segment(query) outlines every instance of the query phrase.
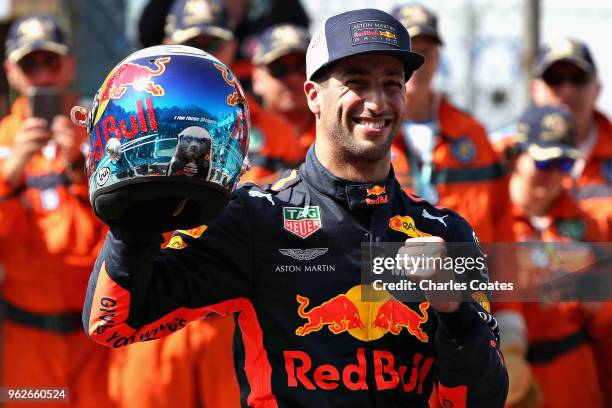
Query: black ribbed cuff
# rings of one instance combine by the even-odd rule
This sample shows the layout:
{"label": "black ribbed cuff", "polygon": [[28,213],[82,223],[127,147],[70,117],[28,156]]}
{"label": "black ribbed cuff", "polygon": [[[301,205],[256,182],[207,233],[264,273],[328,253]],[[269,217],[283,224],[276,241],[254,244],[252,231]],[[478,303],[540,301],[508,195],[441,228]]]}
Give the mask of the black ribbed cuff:
{"label": "black ribbed cuff", "polygon": [[445,331],[447,336],[455,339],[463,337],[471,331],[474,324],[474,320],[477,316],[475,310],[470,303],[461,303],[458,311],[447,313],[435,311],[439,318],[441,329]]}

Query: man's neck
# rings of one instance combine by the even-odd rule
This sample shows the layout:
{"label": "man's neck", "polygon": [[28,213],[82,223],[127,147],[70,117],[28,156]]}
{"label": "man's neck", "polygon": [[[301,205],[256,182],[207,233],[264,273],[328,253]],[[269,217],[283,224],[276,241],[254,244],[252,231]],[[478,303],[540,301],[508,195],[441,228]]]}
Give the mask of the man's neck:
{"label": "man's neck", "polygon": [[283,114],[283,118],[292,126],[296,135],[300,136],[309,130],[312,125],[314,121],[314,116],[309,112],[305,112],[291,111]]}
{"label": "man's neck", "polygon": [[405,119],[413,121],[423,122],[432,119],[435,115],[433,102],[435,95],[431,89],[427,87],[414,87],[406,91],[407,104],[405,118]]}
{"label": "man's neck", "polygon": [[576,134],[577,142],[579,145],[585,142],[589,138],[591,130],[594,125],[594,112],[589,113],[584,115],[577,116],[575,117],[576,129]]}
{"label": "man's neck", "polygon": [[317,142],[315,145],[315,153],[318,160],[330,173],[339,178],[346,180],[358,182],[374,182],[386,180],[390,170],[391,162],[389,153],[381,159],[376,161],[364,160],[365,159],[354,160],[338,154],[330,144]]}

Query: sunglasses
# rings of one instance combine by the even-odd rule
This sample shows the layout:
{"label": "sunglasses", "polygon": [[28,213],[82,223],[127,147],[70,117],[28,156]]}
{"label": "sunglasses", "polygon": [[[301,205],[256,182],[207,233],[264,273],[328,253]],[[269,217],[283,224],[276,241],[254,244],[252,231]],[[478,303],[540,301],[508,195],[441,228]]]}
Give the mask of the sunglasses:
{"label": "sunglasses", "polygon": [[58,71],[61,65],[61,57],[56,54],[48,53],[50,54],[34,54],[28,55],[21,59],[17,63],[23,72],[27,74],[30,74],[36,71],[45,70]]}
{"label": "sunglasses", "polygon": [[591,80],[591,74],[584,72],[580,72],[569,75],[562,75],[551,73],[544,74],[542,78],[549,86],[554,87],[558,87],[567,82],[569,82],[572,86],[577,87],[581,87],[587,85]]}
{"label": "sunglasses", "polygon": [[202,39],[197,37],[194,39],[190,40],[183,43],[184,45],[191,46],[197,48],[214,55],[214,53],[218,51],[225,45],[226,41],[222,39]]}
{"label": "sunglasses", "polygon": [[538,171],[545,171],[555,169],[557,169],[563,173],[569,173],[574,166],[575,160],[570,158],[561,158],[557,159],[540,161],[535,160],[535,165]]}
{"label": "sunglasses", "polygon": [[276,78],[284,78],[288,76],[293,73],[297,73],[305,77],[306,73],[306,66],[305,61],[300,60],[292,64],[287,64],[281,61],[276,61],[271,63],[266,67],[271,75]]}

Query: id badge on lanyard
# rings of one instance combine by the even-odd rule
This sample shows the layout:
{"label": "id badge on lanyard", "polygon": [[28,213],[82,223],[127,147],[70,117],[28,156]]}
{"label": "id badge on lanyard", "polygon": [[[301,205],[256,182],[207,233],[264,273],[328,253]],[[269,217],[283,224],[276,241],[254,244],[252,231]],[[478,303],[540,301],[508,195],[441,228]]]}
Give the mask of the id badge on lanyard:
{"label": "id badge on lanyard", "polygon": [[408,121],[404,122],[402,129],[404,141],[409,150],[408,158],[410,163],[410,169],[416,194],[433,204],[439,203],[439,196],[437,188],[432,178],[434,169],[433,162],[433,153],[438,137],[438,122],[435,120],[424,122],[417,123]]}

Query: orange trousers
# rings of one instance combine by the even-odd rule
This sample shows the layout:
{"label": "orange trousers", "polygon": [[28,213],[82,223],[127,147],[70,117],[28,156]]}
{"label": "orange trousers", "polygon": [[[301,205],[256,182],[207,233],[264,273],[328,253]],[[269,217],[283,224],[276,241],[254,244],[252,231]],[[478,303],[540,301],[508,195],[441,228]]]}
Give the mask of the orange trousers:
{"label": "orange trousers", "polygon": [[163,339],[133,344],[114,351],[110,372],[111,384],[111,397],[118,407],[132,408],[137,407],[160,408],[196,407],[213,408],[219,407],[230,408],[240,406],[240,395],[233,364],[232,343],[234,324],[233,315],[221,317],[217,316],[190,323],[183,329]]}
{"label": "orange trousers", "polygon": [[83,330],[77,330],[69,334],[59,334],[22,325],[5,320],[2,329],[2,387],[32,387],[36,388],[65,387],[69,389],[69,402],[45,403],[26,402],[4,403],[3,407],[12,408],[37,407],[86,408],[113,407],[108,395],[108,372],[109,356],[112,351],[89,340]]}

